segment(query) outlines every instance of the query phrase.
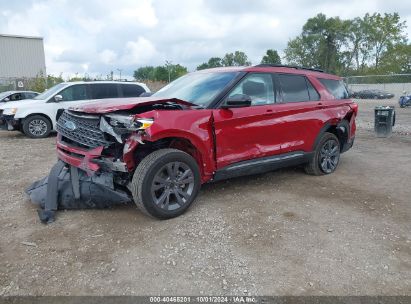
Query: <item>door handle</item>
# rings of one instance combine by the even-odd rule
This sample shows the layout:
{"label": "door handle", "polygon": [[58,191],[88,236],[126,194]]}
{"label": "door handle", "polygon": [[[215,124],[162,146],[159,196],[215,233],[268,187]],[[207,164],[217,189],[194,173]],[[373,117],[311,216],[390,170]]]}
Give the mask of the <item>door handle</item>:
{"label": "door handle", "polygon": [[325,107],[324,104],[320,102],[320,103],[317,104],[317,108],[322,109],[326,108]]}

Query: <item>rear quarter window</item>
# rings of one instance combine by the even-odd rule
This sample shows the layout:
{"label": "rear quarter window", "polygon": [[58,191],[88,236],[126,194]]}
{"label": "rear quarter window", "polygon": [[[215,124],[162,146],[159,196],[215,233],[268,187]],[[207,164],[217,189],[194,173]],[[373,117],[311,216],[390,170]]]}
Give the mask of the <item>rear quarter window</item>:
{"label": "rear quarter window", "polygon": [[345,99],[349,98],[349,95],[347,90],[342,80],[324,79],[319,78],[318,80],[322,83],[329,92],[337,99]]}

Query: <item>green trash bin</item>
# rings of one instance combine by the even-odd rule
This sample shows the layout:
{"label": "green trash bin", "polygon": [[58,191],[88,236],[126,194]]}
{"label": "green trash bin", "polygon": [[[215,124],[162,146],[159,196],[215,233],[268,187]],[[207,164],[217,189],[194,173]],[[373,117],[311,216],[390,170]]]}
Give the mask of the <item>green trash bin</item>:
{"label": "green trash bin", "polygon": [[392,133],[392,128],[395,124],[395,107],[393,106],[378,106],[376,107],[375,108],[375,120],[374,129],[377,136],[378,137],[387,137],[391,135]]}

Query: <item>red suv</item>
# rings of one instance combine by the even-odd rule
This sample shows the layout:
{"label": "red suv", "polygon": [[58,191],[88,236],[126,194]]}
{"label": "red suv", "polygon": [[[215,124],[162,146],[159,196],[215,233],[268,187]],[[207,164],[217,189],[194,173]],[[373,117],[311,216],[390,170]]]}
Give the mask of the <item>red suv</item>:
{"label": "red suv", "polygon": [[[65,167],[72,181],[72,192],[64,191],[77,199],[93,200],[93,194],[82,194],[82,183],[99,183],[109,192],[123,195],[134,201],[141,210],[154,217],[164,219],[181,215],[195,199],[203,183],[244,175],[261,173],[282,167],[304,164],[307,173],[315,175],[329,174],[336,170],[341,154],[353,146],[356,127],[357,105],[348,98],[348,93],[342,79],[315,69],[287,66],[260,65],[251,67],[236,67],[209,69],[188,74],[171,83],[150,97],[133,98],[87,104],[64,112],[58,122],[57,150],[61,168]],[[94,198],[94,206],[102,202]]]}

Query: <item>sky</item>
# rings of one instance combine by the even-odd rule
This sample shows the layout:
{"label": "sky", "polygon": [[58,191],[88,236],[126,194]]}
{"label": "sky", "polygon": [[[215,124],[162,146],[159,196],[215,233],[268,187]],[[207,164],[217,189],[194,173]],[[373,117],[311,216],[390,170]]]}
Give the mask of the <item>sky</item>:
{"label": "sky", "polygon": [[122,69],[122,76],[130,77],[138,67],[149,65],[163,65],[166,60],[186,66],[191,71],[211,57],[223,57],[225,53],[240,50],[245,52],[253,64],[258,64],[267,49],[275,49],[282,53],[288,41],[298,35],[307,19],[321,12],[330,17],[338,16],[343,19],[361,16],[368,12],[398,12],[408,26],[407,33],[411,40],[411,6],[407,0],[363,0],[359,1],[347,0],[342,1],[314,0],[307,1],[297,0],[289,1],[263,0],[95,0],[0,0],[0,34],[39,36],[44,38],[47,74],[58,75],[63,72],[63,77],[88,74],[93,77],[101,76],[105,78],[112,70],[116,79]]}

